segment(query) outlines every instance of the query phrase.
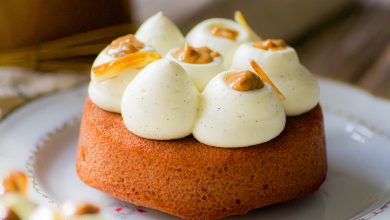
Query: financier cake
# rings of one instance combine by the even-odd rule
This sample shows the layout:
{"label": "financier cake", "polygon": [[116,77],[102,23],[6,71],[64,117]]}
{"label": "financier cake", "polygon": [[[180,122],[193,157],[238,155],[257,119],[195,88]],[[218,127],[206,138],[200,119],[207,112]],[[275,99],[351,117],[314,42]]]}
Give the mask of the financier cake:
{"label": "financier cake", "polygon": [[244,215],[253,209],[306,196],[316,191],[326,178],[327,167],[324,128],[321,108],[318,102],[319,90],[315,77],[299,62],[297,53],[282,40],[262,39],[250,28],[240,12],[236,12],[235,20],[218,18],[205,20],[196,26],[184,37],[176,25],[160,12],[144,22],[135,35],[127,35],[115,40],[102,51],[93,64],[87,98],[82,117],[76,165],[77,173],[83,182],[116,198],[134,204],[155,209],[186,219],[218,219],[233,215]]}

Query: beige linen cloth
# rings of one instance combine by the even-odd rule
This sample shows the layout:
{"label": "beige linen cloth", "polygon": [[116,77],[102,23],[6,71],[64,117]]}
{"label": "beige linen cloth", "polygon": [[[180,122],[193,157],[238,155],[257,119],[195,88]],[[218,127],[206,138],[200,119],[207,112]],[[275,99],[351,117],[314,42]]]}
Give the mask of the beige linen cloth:
{"label": "beige linen cloth", "polygon": [[66,72],[46,73],[37,72],[33,70],[25,69],[14,67],[0,67],[0,120],[4,118],[4,116],[23,104],[39,96],[56,91],[64,90],[87,80],[88,76],[85,74]]}

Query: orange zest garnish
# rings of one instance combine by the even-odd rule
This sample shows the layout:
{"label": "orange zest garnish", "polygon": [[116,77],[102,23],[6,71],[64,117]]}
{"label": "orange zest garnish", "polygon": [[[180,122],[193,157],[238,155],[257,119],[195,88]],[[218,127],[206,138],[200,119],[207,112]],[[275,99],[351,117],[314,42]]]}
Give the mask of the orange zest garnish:
{"label": "orange zest garnish", "polygon": [[110,62],[102,64],[92,68],[92,71],[95,77],[97,82],[99,82],[114,78],[120,74],[122,70],[128,68],[141,69],[153,62],[161,58],[160,54],[156,52],[146,51],[141,51],[129,54]]}
{"label": "orange zest garnish", "polygon": [[257,63],[255,60],[251,60],[250,63],[250,64],[255,71],[260,77],[262,80],[266,82],[271,86],[278,96],[281,101],[285,100],[285,97],[281,92],[275,85],[272,81],[266,74],[263,70]]}
{"label": "orange zest garnish", "polygon": [[245,28],[249,34],[250,33],[256,40],[262,39],[256,33],[249,25],[242,12],[238,10],[236,10],[234,16],[235,21]]}
{"label": "orange zest garnish", "polygon": [[28,179],[27,175],[22,172],[18,171],[13,171],[15,172],[11,172],[3,181],[4,192],[7,193],[9,192],[18,193],[25,195],[27,194],[27,191]]}

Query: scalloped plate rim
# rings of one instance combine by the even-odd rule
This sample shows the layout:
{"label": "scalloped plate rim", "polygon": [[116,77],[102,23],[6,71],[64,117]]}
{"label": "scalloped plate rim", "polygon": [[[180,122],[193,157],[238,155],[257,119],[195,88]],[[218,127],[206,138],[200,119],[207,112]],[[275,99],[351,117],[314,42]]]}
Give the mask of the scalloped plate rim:
{"label": "scalloped plate rim", "polygon": [[[351,101],[355,98],[359,98],[359,101],[362,105],[378,105],[381,110],[375,109],[370,109],[371,116],[366,114],[363,108],[359,108],[361,104],[355,103],[358,107],[352,108],[349,105],[353,102],[348,102],[344,105],[340,105],[340,101],[331,98],[329,94],[325,96],[323,91],[321,97],[321,103],[325,106],[338,106],[335,108],[333,107],[326,110],[338,113],[346,112],[350,113],[353,117],[360,119],[369,126],[373,126],[390,141],[390,128],[383,124],[390,124],[390,117],[386,118],[381,118],[385,112],[390,112],[390,102],[386,100],[377,97],[363,90],[355,88],[343,83],[323,78],[319,79],[321,87],[332,88],[332,95],[338,95],[345,96],[349,96]],[[86,95],[85,84],[73,88],[47,96],[39,98],[27,104],[14,112],[6,118],[0,124],[0,137],[6,136],[2,133],[18,123],[19,117],[41,109],[40,105],[47,103],[57,102],[65,97],[71,101],[68,102],[76,101],[80,102],[80,98]],[[46,134],[52,132],[57,128],[62,126],[66,120],[80,116],[81,112],[82,102],[74,106],[67,106],[68,110],[66,117],[60,114],[56,114],[51,117],[57,117],[59,120],[52,123],[48,123],[38,132],[27,139],[33,141],[29,144],[35,146],[37,141],[41,140],[40,138]],[[388,205],[389,201],[385,202],[377,208],[370,208],[374,211],[362,218],[358,215],[358,219],[378,219],[375,217],[390,217],[390,212],[388,208],[384,214],[384,210]],[[8,154],[2,151],[3,144],[1,137],[0,139],[0,160],[9,162],[16,157],[12,153]],[[25,169],[25,164],[19,164],[14,168],[21,169]],[[31,196],[36,198],[41,196],[32,190]],[[27,158],[23,161],[26,161],[31,152],[29,152],[21,156]],[[60,104],[53,107],[56,108],[67,107]],[[48,111],[44,111],[43,116],[51,110],[49,106]],[[37,200],[41,202],[45,200],[41,198]],[[13,168],[11,164],[9,168]],[[372,115],[376,116],[374,119]],[[0,169],[1,173],[4,171]]]}

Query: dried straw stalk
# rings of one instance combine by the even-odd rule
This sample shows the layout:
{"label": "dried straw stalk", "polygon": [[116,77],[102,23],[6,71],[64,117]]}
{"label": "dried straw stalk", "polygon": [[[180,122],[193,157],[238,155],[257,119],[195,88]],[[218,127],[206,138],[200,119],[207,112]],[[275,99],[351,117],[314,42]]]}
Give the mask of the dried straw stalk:
{"label": "dried straw stalk", "polygon": [[108,44],[114,39],[125,34],[132,33],[136,30],[136,26],[132,24],[123,24],[82,33],[67,37],[43,43],[33,46],[0,53],[0,66],[16,66],[33,69],[41,71],[48,71],[69,70],[81,72],[88,72],[95,56]]}

